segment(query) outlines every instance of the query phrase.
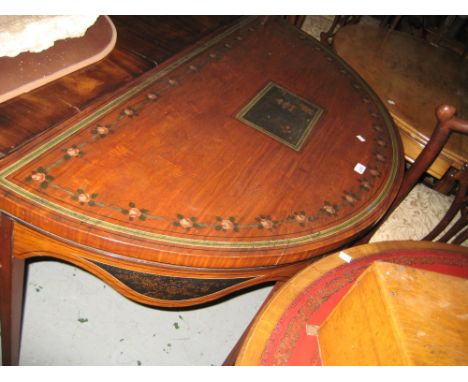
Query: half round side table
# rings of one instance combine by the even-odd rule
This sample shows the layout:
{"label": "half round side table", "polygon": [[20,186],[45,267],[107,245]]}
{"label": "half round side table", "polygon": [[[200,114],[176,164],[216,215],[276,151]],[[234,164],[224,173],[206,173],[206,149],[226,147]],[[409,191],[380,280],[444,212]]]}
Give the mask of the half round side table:
{"label": "half round side table", "polygon": [[287,279],[317,257],[349,243],[370,229],[388,211],[401,183],[404,164],[399,136],[387,111],[368,85],[331,51],[279,18],[246,17],[229,25],[215,35],[201,41],[126,86],[40,136],[2,160],[0,165],[1,257],[1,314],[4,364],[17,362],[21,316],[24,260],[34,257],[46,256],[68,261],[99,277],[122,294],[143,304],[167,307],[191,306],[214,300],[238,290],[266,282]]}

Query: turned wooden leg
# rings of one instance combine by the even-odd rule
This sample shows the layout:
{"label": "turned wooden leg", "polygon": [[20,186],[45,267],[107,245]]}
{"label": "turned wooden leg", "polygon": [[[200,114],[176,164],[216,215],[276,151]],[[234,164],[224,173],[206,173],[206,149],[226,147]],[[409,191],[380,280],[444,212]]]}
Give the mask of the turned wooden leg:
{"label": "turned wooden leg", "polygon": [[0,214],[0,314],[1,328],[2,350],[2,361],[3,365],[18,365],[19,357],[23,301],[24,261],[13,257],[13,245],[12,241],[13,221],[4,214]]}

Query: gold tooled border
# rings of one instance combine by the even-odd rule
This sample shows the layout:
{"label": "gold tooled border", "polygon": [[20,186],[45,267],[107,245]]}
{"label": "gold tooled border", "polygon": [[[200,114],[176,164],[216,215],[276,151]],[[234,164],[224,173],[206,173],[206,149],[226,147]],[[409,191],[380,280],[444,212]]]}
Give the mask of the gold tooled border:
{"label": "gold tooled border", "polygon": [[97,219],[66,208],[50,201],[44,199],[22,188],[6,179],[11,174],[49,150],[106,113],[120,105],[134,95],[194,57],[208,49],[230,34],[252,22],[257,17],[248,17],[171,64],[120,96],[111,101],[84,119],[29,153],[0,172],[0,185],[26,199],[48,209],[66,216],[94,226],[103,228],[114,232],[152,240],[166,244],[180,245],[198,248],[221,249],[247,249],[282,248],[294,245],[304,245],[313,241],[330,236],[340,231],[354,226],[376,208],[382,200],[386,198],[390,192],[396,179],[400,165],[399,148],[397,133],[387,112],[377,97],[364,81],[352,71],[344,61],[334,55],[334,58],[346,66],[355,79],[367,92],[374,101],[385,121],[390,137],[392,145],[392,166],[387,182],[380,193],[368,207],[349,219],[333,227],[317,232],[294,238],[273,240],[247,241],[220,241],[175,237],[123,226]]}

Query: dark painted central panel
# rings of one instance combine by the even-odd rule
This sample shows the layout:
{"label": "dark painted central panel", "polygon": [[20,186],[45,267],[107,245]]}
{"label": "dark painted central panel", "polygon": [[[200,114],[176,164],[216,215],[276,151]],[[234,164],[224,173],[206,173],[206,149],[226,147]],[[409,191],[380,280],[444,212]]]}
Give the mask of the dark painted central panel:
{"label": "dark painted central panel", "polygon": [[323,109],[313,103],[298,96],[282,88],[271,81],[267,86],[258,93],[241,111],[237,116],[237,118],[262,132],[287,145],[297,151],[301,148],[312,128],[316,124],[323,112]]}

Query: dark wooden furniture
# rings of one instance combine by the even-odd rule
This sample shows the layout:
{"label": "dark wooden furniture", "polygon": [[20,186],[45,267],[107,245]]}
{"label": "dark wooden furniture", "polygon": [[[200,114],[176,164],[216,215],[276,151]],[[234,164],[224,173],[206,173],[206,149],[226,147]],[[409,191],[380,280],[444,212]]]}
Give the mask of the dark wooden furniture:
{"label": "dark wooden furniture", "polygon": [[[336,52],[360,74],[372,87],[386,105],[400,131],[406,159],[412,163],[428,142],[436,122],[433,111],[436,105],[447,104],[453,105],[459,112],[459,117],[467,118],[464,101],[467,89],[466,72],[468,61],[455,53],[446,49],[433,46],[422,39],[397,31],[370,25],[350,24],[339,29],[334,38],[333,45]],[[443,179],[445,175],[449,183],[452,172],[461,170],[468,159],[468,138],[459,133],[454,133],[428,172],[437,179]]]}
{"label": "dark wooden furniture", "polygon": [[317,334],[321,324],[350,288],[358,277],[375,261],[381,261],[404,265],[460,277],[468,278],[468,248],[440,243],[403,241],[368,244],[347,249],[345,253],[336,253],[318,261],[306,268],[286,282],[277,292],[273,294],[269,301],[256,316],[237,357],[236,365],[321,365],[322,361],[320,355]]}
{"label": "dark wooden furniture", "polygon": [[[452,133],[455,132],[466,136],[468,133],[468,120],[463,120],[455,116],[456,110],[453,106],[443,105],[437,108],[435,113],[438,121],[428,142],[411,167],[405,174],[403,181],[397,196],[394,201],[392,207],[387,211],[386,216],[380,221],[383,222],[393,212],[418,182],[424,173],[434,161],[437,156],[447,143]],[[453,182],[456,183],[456,190],[455,197],[449,209],[441,220],[423,240],[433,240],[437,238],[438,241],[445,242],[452,240],[451,243],[456,244],[462,244],[468,237],[468,196],[467,192],[468,186],[468,165],[466,162],[462,169],[453,176]],[[460,211],[460,216],[450,229],[446,230],[449,224]],[[378,227],[379,223],[367,236],[369,239]],[[443,231],[444,234],[438,237]]]}
{"label": "dark wooden furniture", "polygon": [[18,358],[23,266],[27,258],[47,256],[68,261],[96,275],[127,297],[148,305],[173,307],[200,304],[256,284],[286,279],[317,257],[345,245],[369,229],[388,209],[398,190],[402,178],[403,162],[399,137],[384,106],[366,83],[332,52],[280,18],[244,18],[237,20],[113,93],[102,96],[70,117],[52,117],[64,120],[2,159],[0,171],[0,209],[2,213],[1,280],[3,364],[17,363]]}
{"label": "dark wooden furniture", "polygon": [[328,30],[320,33],[320,40],[322,43],[331,47],[333,46],[333,40],[337,30],[346,25],[351,24],[357,24],[360,20],[362,16],[356,15],[338,15],[334,17],[334,18]]}
{"label": "dark wooden furniture", "polygon": [[[437,108],[436,113],[438,122],[431,136],[429,141],[410,169],[406,174],[398,195],[393,204],[397,205],[417,182],[420,178],[422,173],[433,163],[434,159],[447,143],[452,132],[462,134],[466,137],[468,134],[468,120],[464,120],[455,117],[456,109],[453,107],[445,105]],[[463,167],[454,177],[458,187],[454,201],[444,217],[440,222],[423,240],[431,240],[437,237],[447,226],[455,216],[457,212],[461,213],[459,220],[439,239],[444,243],[454,237],[453,244],[461,244],[468,236],[468,197],[467,193],[468,189],[468,163],[465,163]]]}
{"label": "dark wooden furniture", "polygon": [[289,16],[285,16],[288,22],[295,26],[299,28],[302,28],[303,25],[306,17],[305,15],[287,15]]}
{"label": "dark wooden furniture", "polygon": [[24,52],[14,57],[0,57],[0,103],[1,103],[49,83],[68,74],[90,65],[99,61],[109,54],[114,48],[117,36],[115,27],[108,16],[100,16],[81,38],[72,38],[57,40],[50,48],[38,53]]}

